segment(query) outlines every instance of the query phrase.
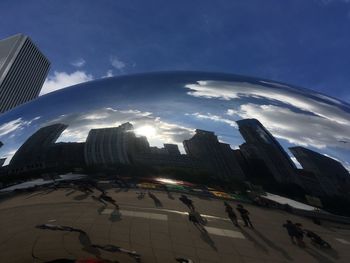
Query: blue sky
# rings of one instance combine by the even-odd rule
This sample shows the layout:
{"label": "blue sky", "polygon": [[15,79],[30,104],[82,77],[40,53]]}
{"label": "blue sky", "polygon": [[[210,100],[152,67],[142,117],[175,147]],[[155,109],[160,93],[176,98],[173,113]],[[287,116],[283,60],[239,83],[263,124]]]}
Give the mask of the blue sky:
{"label": "blue sky", "polygon": [[350,0],[260,0],[172,1],[160,0],[154,1],[130,0],[126,1],[104,0],[99,1],[81,0],[69,1],[35,0],[31,1],[1,0],[0,5],[0,39],[19,32],[29,35],[51,61],[52,65],[48,80],[45,85],[45,92],[83,81],[99,78],[105,76],[164,70],[197,70],[227,72],[270,79],[316,90],[349,102],[350,98]]}

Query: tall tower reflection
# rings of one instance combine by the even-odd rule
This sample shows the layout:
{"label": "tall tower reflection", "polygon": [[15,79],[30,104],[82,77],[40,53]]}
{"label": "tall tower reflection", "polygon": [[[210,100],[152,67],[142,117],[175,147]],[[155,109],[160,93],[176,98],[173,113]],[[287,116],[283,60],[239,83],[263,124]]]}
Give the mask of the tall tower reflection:
{"label": "tall tower reflection", "polygon": [[246,142],[240,146],[241,151],[243,155],[247,158],[254,158],[262,160],[270,171],[275,179],[276,180],[281,183],[288,183],[295,182],[296,178],[295,173],[296,166],[294,164],[291,159],[276,139],[272,135],[258,120],[254,119],[246,119],[237,121],[238,127],[239,125],[239,130]]}

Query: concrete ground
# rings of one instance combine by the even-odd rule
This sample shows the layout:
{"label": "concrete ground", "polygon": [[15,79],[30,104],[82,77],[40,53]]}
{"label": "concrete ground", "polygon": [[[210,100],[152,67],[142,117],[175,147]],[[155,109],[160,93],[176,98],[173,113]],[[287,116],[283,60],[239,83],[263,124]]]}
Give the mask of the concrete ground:
{"label": "concrete ground", "polygon": [[[22,194],[0,202],[0,254],[1,262],[44,262],[60,258],[79,259],[98,258],[121,262],[137,262],[132,256],[121,252],[108,252],[90,245],[111,245],[138,252],[141,256],[141,262],[175,262],[176,257],[188,258],[197,263],[222,262],[336,262],[350,262],[350,231],[340,225],[331,224],[314,225],[311,220],[295,216],[282,211],[245,205],[250,212],[255,229],[242,227],[236,228],[227,217],[222,200],[201,198],[194,196],[190,196],[197,210],[207,221],[206,227],[207,233],[203,233],[189,222],[186,206],[177,199],[181,194],[152,191],[156,198],[151,199],[147,194],[141,199],[140,190],[118,189],[108,189],[108,195],[115,199],[121,208],[118,213],[110,203],[106,206],[90,196],[94,195],[98,196],[98,192],[88,194],[70,189],[48,190]],[[301,248],[291,243],[286,231],[282,226],[286,219],[301,223],[304,227],[317,233],[332,245],[333,249],[321,249],[315,246],[305,237],[307,248]],[[62,225],[80,229],[87,233],[39,229],[34,226],[39,224]],[[228,202],[235,206],[236,202]]]}

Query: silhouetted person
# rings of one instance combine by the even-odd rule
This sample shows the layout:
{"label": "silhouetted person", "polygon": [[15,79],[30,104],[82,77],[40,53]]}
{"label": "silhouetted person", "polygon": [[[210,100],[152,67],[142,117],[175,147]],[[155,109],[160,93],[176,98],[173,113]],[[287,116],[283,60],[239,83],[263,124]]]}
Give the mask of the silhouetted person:
{"label": "silhouetted person", "polygon": [[241,217],[244,222],[244,226],[254,228],[250,220],[249,215],[249,211],[244,208],[243,205],[239,204],[238,203],[236,210],[240,213]]}
{"label": "silhouetted person", "polygon": [[207,232],[206,230],[199,220],[196,213],[192,210],[189,213],[189,221],[193,223],[194,226],[202,232]]}
{"label": "silhouetted person", "polygon": [[291,240],[293,244],[296,244],[296,240],[295,240],[297,237],[297,229],[295,225],[296,224],[294,224],[289,220],[288,219],[284,225],[283,223],[283,227],[285,227]]}
{"label": "silhouetted person", "polygon": [[331,248],[331,245],[320,237],[320,236],[310,230],[304,229],[304,231],[307,237],[310,238],[311,242],[315,243],[316,244],[321,248],[323,247],[326,248]]}
{"label": "silhouetted person", "polygon": [[191,210],[195,210],[193,203],[194,202],[185,195],[180,195],[182,196],[178,199],[181,201]]}
{"label": "silhouetted person", "polygon": [[303,240],[304,236],[304,232],[301,227],[303,226],[299,223],[297,223],[295,224],[296,228],[296,237],[298,246],[303,247],[305,247],[305,242]]}
{"label": "silhouetted person", "polygon": [[234,225],[238,227],[239,226],[238,223],[237,216],[234,211],[232,206],[230,205],[226,202],[224,202],[225,207],[225,211],[228,215],[228,216],[233,223]]}

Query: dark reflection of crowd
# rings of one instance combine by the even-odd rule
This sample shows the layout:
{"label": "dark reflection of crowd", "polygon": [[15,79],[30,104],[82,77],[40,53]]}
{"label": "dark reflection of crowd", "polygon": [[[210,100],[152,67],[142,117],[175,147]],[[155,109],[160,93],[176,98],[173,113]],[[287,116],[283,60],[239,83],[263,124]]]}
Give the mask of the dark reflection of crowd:
{"label": "dark reflection of crowd", "polygon": [[[141,256],[135,251],[128,250],[112,244],[94,244],[90,239],[87,233],[80,229],[68,226],[47,224],[37,225],[37,229],[56,231],[63,231],[67,232],[78,233],[80,242],[84,249],[90,253],[94,254],[98,258],[101,254],[99,250],[122,253],[126,254],[133,258],[136,262],[141,262]],[[69,183],[65,182],[59,183],[45,188],[49,190],[56,190],[60,188],[69,188],[75,191],[79,191],[86,195],[89,195],[95,200],[103,205],[101,209],[102,212],[108,204],[113,206],[115,211],[119,214],[118,218],[120,218],[119,206],[114,198],[111,197],[106,190],[98,186],[95,182],[87,181],[78,181]],[[331,249],[331,245],[319,235],[313,231],[305,228],[299,223],[294,223],[289,219],[283,225],[292,243],[301,248],[306,248],[305,238],[309,239],[312,244],[322,249]],[[231,202],[225,201],[224,206],[225,212],[234,226],[238,227],[245,237],[254,241],[254,237],[242,229],[241,225],[250,229],[264,240],[270,244],[272,243],[257,230],[255,230],[251,219],[251,214],[243,204],[239,203],[234,208]],[[197,210],[194,201],[185,194],[180,195],[179,200],[188,210],[188,220],[200,233],[202,240],[215,250],[217,250],[214,242],[211,238],[206,227],[207,223],[206,216],[201,215]],[[141,191],[137,193],[137,199],[142,200],[147,196],[154,201],[155,206],[159,208],[162,207],[162,203],[153,191]],[[255,199],[253,203],[263,207],[270,207],[270,204],[262,199]],[[177,258],[177,262],[193,262],[191,259],[183,258]],[[290,211],[292,207],[285,206],[283,210]],[[125,187],[126,183],[123,182],[119,185]],[[275,245],[270,245],[273,247],[283,250]],[[313,220],[316,224],[317,219]]]}

